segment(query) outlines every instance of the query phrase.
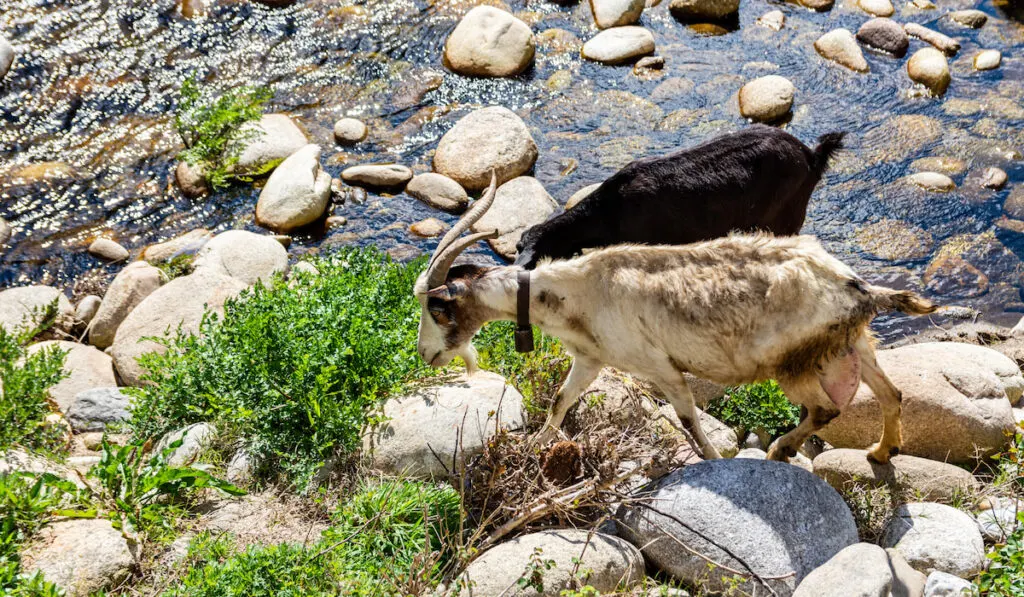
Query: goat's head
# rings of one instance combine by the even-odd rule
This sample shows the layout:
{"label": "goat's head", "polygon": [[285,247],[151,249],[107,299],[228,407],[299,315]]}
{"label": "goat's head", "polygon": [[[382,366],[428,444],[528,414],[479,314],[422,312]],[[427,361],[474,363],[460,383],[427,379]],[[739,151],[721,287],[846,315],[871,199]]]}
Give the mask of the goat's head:
{"label": "goat's head", "polygon": [[525,230],[521,235],[516,247],[517,251],[517,255],[514,264],[522,267],[526,269],[533,269],[540,255],[545,254],[544,247],[542,247],[544,229],[542,224],[537,224]]}
{"label": "goat's head", "polygon": [[473,304],[471,284],[488,269],[473,265],[451,266],[456,258],[468,247],[480,240],[498,237],[498,230],[480,232],[461,237],[464,232],[480,219],[493,203],[496,187],[496,179],[493,171],[489,188],[463,217],[439,242],[426,270],[420,275],[415,285],[414,292],[421,305],[421,315],[418,337],[418,353],[429,366],[443,367],[456,356],[462,356],[470,373],[476,371],[476,353],[470,341],[484,321],[480,316],[478,305]]}

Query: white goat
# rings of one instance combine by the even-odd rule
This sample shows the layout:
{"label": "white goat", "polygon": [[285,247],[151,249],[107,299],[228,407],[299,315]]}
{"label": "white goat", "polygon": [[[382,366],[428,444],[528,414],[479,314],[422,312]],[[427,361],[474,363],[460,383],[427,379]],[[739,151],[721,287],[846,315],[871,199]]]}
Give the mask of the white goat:
{"label": "white goat", "polygon": [[[685,372],[726,385],[776,379],[791,401],[804,406],[807,414],[796,428],[771,445],[768,458],[786,461],[810,435],[828,423],[849,403],[862,381],[869,386],[880,404],[884,419],[881,440],[869,450],[869,457],[884,464],[901,446],[901,395],[876,362],[867,326],[880,310],[898,310],[910,314],[932,313],[937,307],[912,293],[868,285],[809,236],[775,238],[765,235],[738,235],[684,246],[620,246],[601,249],[567,261],[542,261],[529,275],[529,317],[544,332],[559,338],[574,360],[569,376],[559,391],[541,435],[545,440],[558,431],[566,412],[606,364],[654,381],[663,391],[705,458],[720,458],[699,425],[691,392],[682,376]],[[445,366],[456,354],[463,357],[471,374],[476,370],[476,354],[470,341],[484,323],[494,320],[516,320],[520,266],[451,265],[466,247],[496,233],[482,232],[459,238],[492,204],[496,184],[492,185],[457,225],[441,240],[429,265],[416,283],[415,292],[422,306],[418,346],[420,356],[431,366]]]}

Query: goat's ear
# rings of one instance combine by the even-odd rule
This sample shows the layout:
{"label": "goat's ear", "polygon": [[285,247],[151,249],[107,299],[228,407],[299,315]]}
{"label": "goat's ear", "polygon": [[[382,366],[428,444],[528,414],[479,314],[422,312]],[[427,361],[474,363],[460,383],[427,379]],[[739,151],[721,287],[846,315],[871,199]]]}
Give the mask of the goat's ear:
{"label": "goat's ear", "polygon": [[447,284],[428,291],[427,297],[441,300],[446,302],[455,300],[468,292],[468,287],[462,282],[458,281],[454,281]]}

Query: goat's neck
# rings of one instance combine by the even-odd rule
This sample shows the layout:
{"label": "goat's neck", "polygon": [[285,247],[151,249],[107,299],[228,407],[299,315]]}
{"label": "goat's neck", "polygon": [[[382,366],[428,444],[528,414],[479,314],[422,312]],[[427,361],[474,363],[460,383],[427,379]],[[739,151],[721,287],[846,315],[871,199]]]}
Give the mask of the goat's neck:
{"label": "goat's neck", "polygon": [[[523,269],[517,266],[497,267],[480,279],[474,294],[478,304],[486,308],[488,312],[486,316],[487,321],[503,320],[508,321],[517,321],[517,296],[519,285],[516,275]],[[558,284],[558,279],[552,279],[552,274],[543,266],[531,271],[530,298],[530,322],[551,333],[560,326],[561,319],[559,315],[538,299],[541,293],[568,284]]]}

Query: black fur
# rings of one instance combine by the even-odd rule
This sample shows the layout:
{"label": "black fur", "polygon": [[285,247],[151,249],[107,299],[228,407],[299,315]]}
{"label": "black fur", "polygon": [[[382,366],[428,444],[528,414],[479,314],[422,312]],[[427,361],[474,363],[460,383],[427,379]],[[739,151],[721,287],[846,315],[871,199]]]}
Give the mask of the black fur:
{"label": "black fur", "polygon": [[584,249],[630,242],[645,244],[683,244],[721,237],[732,231],[768,231],[778,235],[796,235],[803,224],[810,195],[826,169],[831,155],[842,147],[843,132],[828,133],[819,138],[819,144],[813,151],[790,134],[769,126],[755,125],[666,156],[637,160],[624,167],[573,208],[525,231],[519,243],[516,264],[531,270],[541,258],[570,258]]}

